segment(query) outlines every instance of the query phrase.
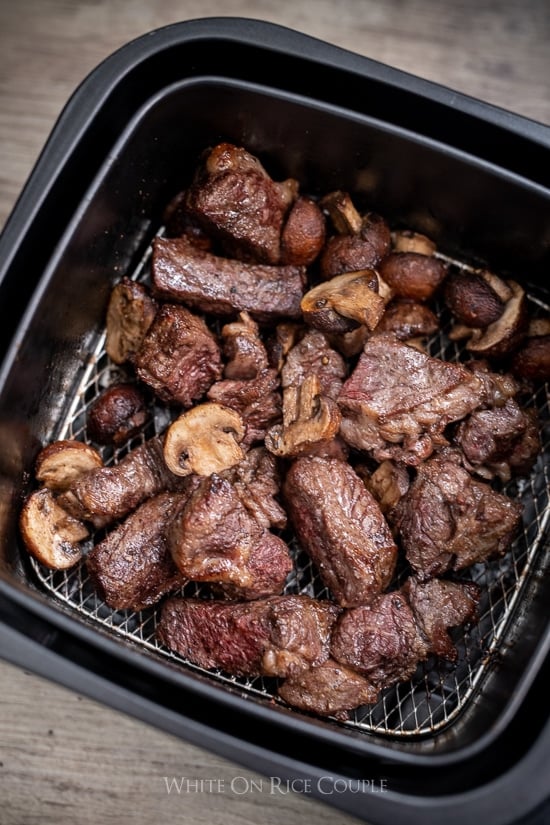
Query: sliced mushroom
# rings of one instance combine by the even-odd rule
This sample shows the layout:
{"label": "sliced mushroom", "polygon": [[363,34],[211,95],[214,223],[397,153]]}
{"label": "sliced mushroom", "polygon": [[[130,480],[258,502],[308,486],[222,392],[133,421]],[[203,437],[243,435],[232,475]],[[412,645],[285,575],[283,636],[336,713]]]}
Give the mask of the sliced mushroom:
{"label": "sliced mushroom", "polygon": [[350,331],[358,325],[364,325],[371,331],[375,329],[384,312],[385,304],[383,299],[378,293],[378,279],[375,270],[367,269],[337,276],[316,286],[303,297],[301,304],[304,320],[309,324],[325,332],[340,333]]}
{"label": "sliced mushroom", "polygon": [[109,444],[120,445],[137,434],[146,422],[148,414],[147,403],[142,391],[134,385],[126,383],[116,383],[100,394],[88,411],[87,424],[87,431],[90,438],[100,444]]}
{"label": "sliced mushroom", "polygon": [[513,351],[521,342],[525,336],[528,324],[527,303],[525,292],[517,282],[510,280],[506,281],[512,292],[512,296],[507,302],[503,312],[499,318],[483,330],[476,330],[466,344],[466,348],[471,352],[484,357],[500,357]]}
{"label": "sliced mushroom", "polygon": [[78,544],[88,537],[89,533],[85,525],[68,514],[56,501],[51,491],[46,488],[41,488],[30,495],[26,501],[20,516],[20,530],[27,549],[39,562],[52,569],[67,569],[78,563],[83,554],[82,547]]}
{"label": "sliced mushroom", "polygon": [[409,230],[400,230],[392,233],[393,248],[395,252],[414,252],[430,256],[434,254],[437,248],[435,243],[425,235]]}
{"label": "sliced mushroom", "polygon": [[106,351],[110,358],[117,364],[121,364],[131,359],[135,355],[155,317],[157,307],[156,303],[150,296],[145,287],[124,277],[112,290],[107,310],[106,329]]}
{"label": "sliced mushroom", "polygon": [[430,299],[443,281],[447,273],[447,266],[440,260],[430,255],[426,255],[415,252],[392,252],[380,263],[379,272],[380,276],[394,291],[397,296],[423,301]]}
{"label": "sliced mushroom", "polygon": [[[446,280],[444,300],[446,304],[460,324],[475,328],[485,328],[498,319],[504,311],[505,303],[482,272],[470,272],[462,271],[451,274]],[[499,289],[500,293],[504,295],[504,291]]]}
{"label": "sliced mushroom", "polygon": [[326,195],[320,202],[321,207],[327,211],[337,233],[344,235],[353,235],[359,233],[362,226],[363,220],[360,214],[355,207],[349,194],[343,191],[337,190]]}
{"label": "sliced mushroom", "polygon": [[52,443],[41,450],[37,457],[35,465],[35,473],[36,479],[49,489],[55,492],[63,492],[69,489],[75,480],[89,472],[103,466],[103,462],[99,453],[92,447],[82,442],[74,440],[61,440]]}
{"label": "sliced mushroom", "polygon": [[320,384],[318,376],[310,373],[299,387],[289,387],[284,391],[283,402],[283,424],[272,427],[268,432],[265,439],[265,445],[270,452],[278,456],[292,457],[306,453],[314,446],[331,441],[337,434],[340,426],[341,416],[336,402],[320,394]]}
{"label": "sliced mushroom", "polygon": [[219,473],[239,463],[245,456],[240,446],[245,434],[245,426],[240,415],[232,409],[213,402],[207,402],[191,409],[174,421],[168,429],[164,444],[164,456],[167,466],[175,475],[186,476],[193,473],[200,476],[209,476],[215,473]]}

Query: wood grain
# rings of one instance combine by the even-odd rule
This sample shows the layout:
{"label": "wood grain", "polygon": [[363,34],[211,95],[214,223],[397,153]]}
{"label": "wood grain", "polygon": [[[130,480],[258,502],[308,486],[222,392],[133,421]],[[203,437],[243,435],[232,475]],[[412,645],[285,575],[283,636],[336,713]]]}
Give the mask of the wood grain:
{"label": "wood grain", "polygon": [[[294,28],[550,125],[550,4],[545,0],[455,0],[452,4],[433,0],[301,0],[226,0],[116,0],[20,0],[0,3],[0,227],[6,219],[56,119],[73,90],[102,59],[129,40],[152,29],[180,20],[212,16],[240,16],[267,20]],[[102,823],[146,825],[160,821],[198,825],[254,823],[301,825],[312,822],[348,824],[356,821],[302,795],[264,792],[240,794],[229,791],[233,777],[242,776],[261,782],[261,777],[10,665],[0,663],[0,822],[4,825],[84,825]],[[164,776],[223,781],[225,793],[206,792],[167,793]]]}

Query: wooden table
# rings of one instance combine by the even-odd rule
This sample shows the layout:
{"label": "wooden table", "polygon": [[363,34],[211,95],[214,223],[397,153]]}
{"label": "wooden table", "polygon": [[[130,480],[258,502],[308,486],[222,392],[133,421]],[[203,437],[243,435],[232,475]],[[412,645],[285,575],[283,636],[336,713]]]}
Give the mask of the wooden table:
{"label": "wooden table", "polygon": [[[209,0],[22,0],[0,3],[0,226],[5,220],[59,112],[75,87],[99,61],[125,42],[149,30],[179,20],[218,15],[252,17],[280,23],[550,124],[550,6],[546,0],[454,0],[453,4],[432,0],[291,0],[231,0],[222,3]],[[109,823],[144,825],[164,821],[189,825],[235,825],[245,823],[343,823],[356,821],[300,794],[284,794],[264,784],[264,790],[239,793],[245,782],[262,781],[255,774],[12,666],[0,662],[0,822],[4,825],[95,825]],[[181,794],[167,792],[165,776],[192,780]]]}

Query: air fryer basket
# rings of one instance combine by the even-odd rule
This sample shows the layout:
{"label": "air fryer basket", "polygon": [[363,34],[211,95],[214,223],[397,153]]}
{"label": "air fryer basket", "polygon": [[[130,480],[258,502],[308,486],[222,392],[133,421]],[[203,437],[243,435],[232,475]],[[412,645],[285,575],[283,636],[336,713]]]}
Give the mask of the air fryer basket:
{"label": "air fryer basket", "polygon": [[[514,483],[525,509],[523,532],[504,559],[475,567],[470,574],[484,589],[479,625],[455,635],[460,656],[456,668],[432,661],[421,667],[411,682],[387,691],[376,706],[360,708],[347,723],[309,718],[274,701],[274,685],[265,679],[244,680],[198,670],[164,649],[154,640],[156,610],[136,614],[111,611],[98,599],[87,579],[84,565],[65,572],[50,572],[29,558],[17,537],[17,516],[38,448],[54,438],[85,438],[86,411],[98,392],[119,374],[104,352],[104,312],[111,286],[123,275],[147,280],[151,239],[162,229],[161,216],[168,199],[187,184],[202,149],[223,139],[238,143],[258,155],[274,178],[297,177],[305,193],[349,190],[360,207],[378,210],[393,224],[428,233],[452,266],[488,265],[526,285],[533,313],[549,311],[550,297],[543,279],[549,263],[550,195],[544,180],[550,130],[457,96],[449,106],[444,90],[278,28],[229,19],[171,27],[118,53],[92,76],[68,107],[0,242],[0,298],[14,310],[4,329],[7,351],[0,379],[0,595],[55,628],[107,659],[123,661],[135,677],[135,689],[168,704],[171,684],[193,699],[186,709],[190,738],[194,721],[217,720],[221,731],[233,731],[240,717],[258,722],[258,731],[270,732],[275,764],[290,766],[291,754],[279,740],[292,731],[295,753],[355,777],[373,765],[405,793],[442,795],[447,791],[472,789],[503,772],[530,751],[547,719],[544,705],[532,703],[540,690],[540,671],[547,646],[550,419],[547,387],[540,387],[530,401],[541,415],[543,449],[530,479]],[[290,592],[322,592],[314,570],[296,547],[296,576],[289,584]],[[431,354],[460,358],[444,327],[430,343]],[[143,431],[142,439],[167,427],[166,409],[157,407]],[[106,461],[117,461],[137,440],[115,452],[105,450]],[[359,813],[352,800],[326,799]],[[254,732],[242,733],[243,739],[252,755]],[[493,747],[494,760],[474,761]],[[460,763],[461,771],[444,772]]]}

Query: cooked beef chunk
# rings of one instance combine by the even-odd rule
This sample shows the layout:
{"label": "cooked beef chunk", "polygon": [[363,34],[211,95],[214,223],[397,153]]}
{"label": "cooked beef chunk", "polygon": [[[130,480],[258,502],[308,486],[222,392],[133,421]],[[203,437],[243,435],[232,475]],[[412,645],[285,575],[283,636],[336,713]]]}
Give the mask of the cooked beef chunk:
{"label": "cooked beef chunk", "polygon": [[90,438],[98,444],[109,444],[120,445],[137,434],[146,422],[148,415],[148,408],[144,394],[137,386],[127,383],[117,383],[110,386],[99,395],[89,409],[87,419],[87,431]]}
{"label": "cooked beef chunk", "polygon": [[355,606],[368,603],[389,585],[395,568],[397,550],[390,531],[378,505],[361,480],[349,465],[339,460],[307,457],[298,459],[288,471],[283,488],[288,514],[301,545],[317,565],[320,576],[336,601],[343,606]]}
{"label": "cooked beef chunk", "polygon": [[388,335],[376,335],[369,339],[354,371],[343,387],[338,400],[343,416],[340,435],[352,446],[370,453],[378,461],[394,458],[409,464],[418,464],[432,453],[435,447],[446,443],[443,432],[448,423],[463,418],[479,405],[482,394],[481,380],[461,365],[442,361],[424,354]]}
{"label": "cooked beef chunk", "polygon": [[534,410],[522,410],[514,399],[508,399],[504,406],[475,411],[458,427],[454,440],[463,452],[466,467],[486,479],[491,479],[496,476],[505,481],[516,475],[525,475],[529,473],[536,459],[541,446],[537,417]]}
{"label": "cooked beef chunk", "polygon": [[278,695],[290,705],[299,709],[325,716],[334,716],[343,721],[348,718],[348,710],[364,704],[369,704],[377,701],[379,691],[366,679],[355,671],[330,658],[319,666],[298,672],[285,680],[278,689]]}
{"label": "cooked beef chunk", "polygon": [[272,527],[280,529],[285,528],[287,521],[286,512],[275,498],[278,494],[280,489],[280,481],[276,458],[263,447],[258,447],[250,450],[242,461],[225,474],[233,484],[241,501],[260,525],[267,529]]}
{"label": "cooked beef chunk", "polygon": [[246,427],[246,432],[241,446],[246,447],[256,442],[264,439],[267,431],[281,420],[282,412],[282,399],[279,391],[279,379],[275,370],[265,369],[256,378],[248,380],[222,380],[212,385],[207,394],[209,400],[223,405],[238,412]]}
{"label": "cooked beef chunk", "polygon": [[314,374],[319,378],[321,393],[335,401],[339,394],[346,376],[346,366],[342,356],[330,347],[324,334],[317,330],[309,330],[302,339],[291,348],[287,355],[281,374],[283,388],[292,387],[299,387],[307,376]]}
{"label": "cooked beef chunk", "polygon": [[479,359],[474,359],[463,364],[470,372],[474,374],[481,384],[480,407],[500,407],[504,405],[508,399],[513,398],[517,395],[520,389],[520,385],[510,373],[499,373],[492,371],[489,364],[486,360]]}
{"label": "cooked beef chunk", "polygon": [[321,275],[324,280],[328,280],[340,274],[375,268],[380,260],[379,252],[370,242],[357,235],[340,235],[329,238],[320,256],[319,263]]}
{"label": "cooked beef chunk", "polygon": [[343,612],[332,633],[331,655],[339,662],[352,668],[364,676],[376,687],[380,689],[411,677],[415,671],[419,662],[427,658],[429,648],[418,627],[413,613],[404,594],[399,592],[393,592],[376,597],[370,605],[357,607]]}
{"label": "cooked beef chunk", "polygon": [[185,407],[189,407],[204,394],[213,382],[220,378],[222,372],[220,351],[216,339],[207,327],[204,321],[183,307],[171,304],[164,304],[160,309],[142,344],[135,357],[136,372],[141,380],[150,386],[161,400],[170,403],[178,403]]}
{"label": "cooked beef chunk", "polygon": [[189,306],[214,315],[232,315],[237,311],[248,311],[258,322],[268,322],[281,318],[301,318],[300,302],[304,292],[305,268],[296,266],[275,266],[245,263],[217,256],[199,249],[185,237],[175,239],[156,238],[153,244],[152,275],[154,292],[158,297],[172,301],[182,302]]}
{"label": "cooked beef chunk", "polygon": [[235,675],[262,675],[285,677],[325,661],[329,654],[330,633],[339,609],[330,603],[317,601],[306,596],[290,595],[279,597],[272,597],[247,603],[230,603],[214,600],[172,598],[165,603],[157,632],[159,640],[169,648],[202,668],[219,668]]}
{"label": "cooked beef chunk", "polygon": [[292,565],[287,546],[284,541],[271,533],[256,520],[242,502],[236,489],[228,479],[213,475],[204,479],[188,501],[180,509],[170,527],[168,539],[172,555],[179,570],[188,580],[212,583],[229,598],[249,600],[281,593]]}
{"label": "cooked beef chunk", "polygon": [[268,367],[267,352],[259,334],[258,326],[246,312],[241,312],[239,320],[225,325],[222,329],[223,352],[227,360],[224,370],[224,378],[242,380],[254,378]]}
{"label": "cooked beef chunk", "polygon": [[185,580],[175,565],[167,545],[166,535],[168,527],[180,503],[181,494],[163,493],[146,501],[119,526],[107,535],[87,556],[86,565],[92,580],[102,599],[111,607],[118,610],[128,609],[137,611],[155,603],[166,593],[184,585]]}
{"label": "cooked beef chunk", "polygon": [[60,504],[70,513],[80,519],[92,522],[96,528],[102,527],[124,517],[147,499],[162,492],[181,489],[184,480],[172,474],[165,465],[161,439],[155,437],[136,448],[126,455],[117,465],[98,468],[76,479],[69,490],[59,497]]}
{"label": "cooked beef chunk", "polygon": [[298,187],[295,181],[289,180],[279,184],[272,180],[257,158],[242,148],[223,142],[210,151],[187,194],[186,207],[189,213],[213,236],[221,243],[226,254],[236,258],[270,264],[279,263],[281,234],[285,217],[296,196]]}
{"label": "cooked beef chunk", "polygon": [[125,277],[112,290],[109,301],[106,318],[106,352],[115,363],[120,364],[133,359],[154,319],[157,309],[157,303],[151,297],[146,287]]}
{"label": "cooked beef chunk", "polygon": [[394,334],[399,341],[406,341],[413,338],[430,336],[437,332],[439,325],[437,317],[425,304],[416,301],[405,299],[393,299],[388,305],[376,329],[376,333],[389,332]]}
{"label": "cooked beef chunk", "polygon": [[510,547],[521,521],[522,508],[521,504],[495,491],[487,484],[476,480],[461,466],[459,454],[446,449],[420,466],[416,477],[409,490],[398,504],[395,525],[399,532],[408,560],[419,577],[424,579],[439,575],[448,570],[459,570],[474,564],[505,553]]}
{"label": "cooked beef chunk", "polygon": [[457,658],[457,651],[447,630],[473,621],[476,617],[481,591],[476,584],[469,582],[462,583],[439,579],[435,579],[422,583],[415,577],[410,577],[403,588],[411,606],[417,623],[428,644],[430,652],[454,662]]}

